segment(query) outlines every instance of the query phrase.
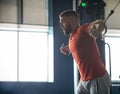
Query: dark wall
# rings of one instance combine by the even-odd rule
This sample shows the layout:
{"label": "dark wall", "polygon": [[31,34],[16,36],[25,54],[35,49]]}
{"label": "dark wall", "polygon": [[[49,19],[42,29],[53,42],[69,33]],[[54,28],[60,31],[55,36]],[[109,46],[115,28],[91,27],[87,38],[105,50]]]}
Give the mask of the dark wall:
{"label": "dark wall", "polygon": [[60,53],[59,49],[62,43],[65,42],[63,43],[67,44],[67,38],[69,37],[65,37],[62,32],[59,26],[59,20],[58,16],[60,12],[66,9],[72,9],[72,1],[74,0],[53,0],[53,1],[51,9],[53,8],[54,9],[50,11],[53,12],[53,16],[50,21],[54,21],[53,22],[49,22],[54,25],[53,31],[54,29],[54,78],[55,82],[53,83],[47,83],[29,82],[0,82],[0,94],[74,94],[74,89],[73,68],[73,61],[71,56],[65,56]]}
{"label": "dark wall", "polygon": [[60,13],[61,12],[67,9],[72,9],[72,4],[73,6],[72,1],[74,0],[53,0],[53,18],[54,16],[53,20],[54,22],[53,21],[54,27],[54,58],[55,64],[54,62],[55,78],[55,82],[56,86],[59,86],[55,89],[59,92],[56,93],[65,94],[63,93],[68,94],[73,94],[74,92],[74,85],[73,80],[74,82],[73,75],[73,61],[71,56],[66,56],[60,53],[60,49],[59,49],[62,44],[63,43],[67,44],[68,42],[68,38],[67,36],[65,37],[60,27],[59,22],[59,17],[58,17]]}

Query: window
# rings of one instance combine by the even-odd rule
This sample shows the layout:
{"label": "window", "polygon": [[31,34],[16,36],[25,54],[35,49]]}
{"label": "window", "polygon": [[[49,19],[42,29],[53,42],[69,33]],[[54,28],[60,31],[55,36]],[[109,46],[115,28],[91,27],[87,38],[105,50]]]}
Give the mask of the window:
{"label": "window", "polygon": [[51,21],[52,13],[50,8],[52,0],[44,0],[0,0],[0,81],[16,81],[41,82],[53,82],[54,80],[53,73],[53,37],[52,20]]}
{"label": "window", "polygon": [[[42,26],[24,25],[20,25],[18,26],[14,24],[1,24],[0,27],[0,67],[0,81],[46,81],[53,82],[53,40],[52,31],[52,27]],[[3,26],[7,26],[8,27],[3,27]]]}
{"label": "window", "polygon": [[120,82],[120,67],[119,69],[120,63],[120,56],[119,58],[120,54],[119,56],[120,50],[120,30],[110,29],[109,28],[108,32],[105,37],[105,42],[108,44],[105,46],[106,52],[106,66],[108,70],[111,74],[112,83],[113,82]]}

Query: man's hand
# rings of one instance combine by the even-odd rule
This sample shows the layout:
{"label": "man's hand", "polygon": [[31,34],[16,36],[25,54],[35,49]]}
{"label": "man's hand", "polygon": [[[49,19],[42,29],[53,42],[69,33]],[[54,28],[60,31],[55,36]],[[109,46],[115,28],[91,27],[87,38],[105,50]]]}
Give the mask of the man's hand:
{"label": "man's hand", "polygon": [[90,35],[97,38],[102,38],[103,34],[103,32],[106,26],[105,25],[103,21],[104,20],[97,20],[95,21],[90,24],[89,31]]}
{"label": "man's hand", "polygon": [[64,42],[60,48],[60,52],[65,55],[69,55],[70,53],[69,47],[68,46],[64,46]]}

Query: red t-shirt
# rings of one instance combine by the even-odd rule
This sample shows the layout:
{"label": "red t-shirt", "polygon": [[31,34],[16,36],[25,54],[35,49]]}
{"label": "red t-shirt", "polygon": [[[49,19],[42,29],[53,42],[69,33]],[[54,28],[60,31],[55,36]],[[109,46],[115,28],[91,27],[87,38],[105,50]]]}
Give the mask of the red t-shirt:
{"label": "red t-shirt", "polygon": [[76,63],[77,63],[79,72],[80,72],[81,78],[83,81],[92,80],[98,77],[102,77],[106,72],[106,70],[102,62],[102,60],[100,56],[99,51],[97,46],[96,41],[93,37],[89,35],[89,33],[87,29],[89,25],[90,24],[86,24],[84,25],[79,27],[75,33],[74,34],[70,34],[69,41],[69,48],[72,54],[73,58],[74,58]]}

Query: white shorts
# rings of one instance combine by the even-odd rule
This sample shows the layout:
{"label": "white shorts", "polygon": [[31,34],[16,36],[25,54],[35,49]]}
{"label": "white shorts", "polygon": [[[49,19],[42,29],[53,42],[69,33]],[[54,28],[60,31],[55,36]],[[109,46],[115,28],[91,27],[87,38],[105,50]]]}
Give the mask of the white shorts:
{"label": "white shorts", "polygon": [[107,73],[102,77],[100,77],[93,80],[84,81],[80,80],[79,84],[78,82],[78,87],[77,88],[78,94],[110,94],[111,82],[111,81],[110,77],[108,73]]}

